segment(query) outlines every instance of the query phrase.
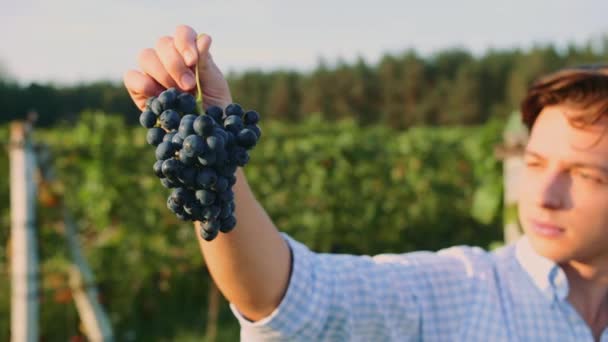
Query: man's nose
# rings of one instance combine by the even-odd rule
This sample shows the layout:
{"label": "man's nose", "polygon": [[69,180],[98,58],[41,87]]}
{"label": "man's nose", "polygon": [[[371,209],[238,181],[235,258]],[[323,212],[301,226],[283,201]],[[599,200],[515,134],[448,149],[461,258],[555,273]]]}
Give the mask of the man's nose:
{"label": "man's nose", "polygon": [[570,182],[568,175],[558,170],[547,170],[540,178],[537,190],[536,199],[538,205],[544,208],[551,209],[558,209],[564,207],[570,186]]}

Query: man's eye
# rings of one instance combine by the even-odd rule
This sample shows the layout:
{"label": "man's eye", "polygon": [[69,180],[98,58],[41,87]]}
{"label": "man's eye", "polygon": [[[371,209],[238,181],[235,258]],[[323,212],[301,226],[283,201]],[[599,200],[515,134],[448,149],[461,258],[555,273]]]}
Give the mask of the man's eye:
{"label": "man's eye", "polygon": [[576,172],[576,173],[580,178],[591,181],[599,183],[603,183],[605,181],[599,177],[597,177],[589,173],[581,171]]}

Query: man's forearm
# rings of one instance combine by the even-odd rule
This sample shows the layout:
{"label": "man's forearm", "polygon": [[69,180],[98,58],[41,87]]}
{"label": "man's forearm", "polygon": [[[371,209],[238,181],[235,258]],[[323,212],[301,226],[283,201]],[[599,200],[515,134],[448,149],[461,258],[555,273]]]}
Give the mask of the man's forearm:
{"label": "man's forearm", "polygon": [[242,314],[253,321],[261,319],[271,313],[279,304],[286,290],[289,280],[291,258],[288,246],[265,211],[255,198],[242,171],[239,167],[237,174],[237,181],[233,188],[235,195],[237,226],[229,233],[225,234],[220,233],[216,239],[210,242],[203,240],[199,234],[200,224],[195,225],[200,246],[208,268],[216,284],[225,297],[237,307]]}

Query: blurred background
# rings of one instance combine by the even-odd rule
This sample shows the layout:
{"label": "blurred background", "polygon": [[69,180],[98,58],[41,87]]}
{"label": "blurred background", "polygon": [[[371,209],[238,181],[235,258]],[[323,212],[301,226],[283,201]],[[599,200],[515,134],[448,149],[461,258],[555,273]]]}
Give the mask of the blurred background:
{"label": "blurred background", "polygon": [[229,80],[235,102],[261,113],[262,138],[244,171],[256,194],[279,228],[319,252],[365,254],[396,253],[466,244],[492,249],[504,243],[503,227],[514,214],[505,203],[503,166],[505,129],[516,126],[518,105],[530,82],[544,73],[569,65],[608,61],[608,1],[490,1],[377,1],[372,4],[341,0],[329,2],[236,1],[37,1],[25,0],[4,5],[0,18],[0,135],[0,204],[0,340],[10,339],[11,224],[9,162],[9,122],[37,117],[32,135],[41,166],[48,175],[38,178],[36,228],[38,260],[39,338],[44,341],[87,340],[86,328],[75,306],[74,291],[68,280],[72,259],[63,208],[69,209],[80,248],[96,279],[82,286],[98,289],[97,299],[107,314],[116,341],[237,341],[238,324],[211,282],[191,225],[180,221],[166,209],[167,191],[153,174],[154,149],[145,143],[145,130],[138,125],[138,112],[120,81],[124,71],[136,67],[137,53],[183,23],[213,36],[212,55]]}

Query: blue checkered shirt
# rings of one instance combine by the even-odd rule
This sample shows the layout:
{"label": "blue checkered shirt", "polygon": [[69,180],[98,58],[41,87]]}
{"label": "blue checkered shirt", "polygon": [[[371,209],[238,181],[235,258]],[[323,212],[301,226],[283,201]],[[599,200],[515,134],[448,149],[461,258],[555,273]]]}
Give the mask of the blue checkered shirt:
{"label": "blue checkered shirt", "polygon": [[[253,322],[244,317],[232,302],[229,306],[241,325],[241,341],[442,341],[593,341],[592,331],[567,300],[568,288],[567,278],[559,266],[534,252],[527,238],[523,237],[514,244],[489,252],[477,247],[457,246],[434,252],[423,251],[400,254],[384,254],[373,256],[362,256],[315,253],[283,232],[293,255],[292,273],[286,293],[278,307],[266,318]],[[608,328],[602,333],[601,342],[608,342]]]}

